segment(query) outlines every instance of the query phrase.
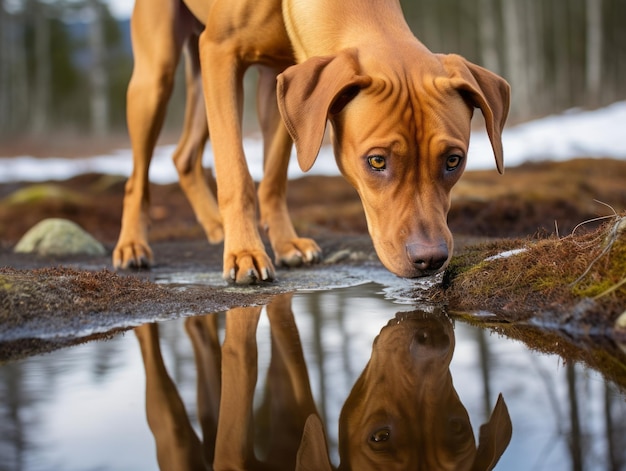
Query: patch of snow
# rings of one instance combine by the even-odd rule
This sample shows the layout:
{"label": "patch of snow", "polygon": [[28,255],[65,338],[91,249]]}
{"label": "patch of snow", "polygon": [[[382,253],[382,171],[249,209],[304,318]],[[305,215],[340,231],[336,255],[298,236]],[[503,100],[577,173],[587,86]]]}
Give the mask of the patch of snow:
{"label": "patch of snow", "polygon": [[[614,144],[623,134],[623,124],[626,120],[626,100],[597,110],[587,111],[576,109],[504,129],[503,140],[505,166],[516,166],[529,161],[560,161],[580,157],[626,159],[626,148]],[[41,159],[28,156],[9,158],[0,158],[0,182],[62,180],[89,172],[129,176],[132,170],[132,158],[130,149],[120,149],[110,154],[80,159],[54,158]],[[494,157],[488,137],[484,131],[473,131],[466,170],[495,169]],[[175,146],[156,147],[150,169],[150,181],[161,184],[177,182],[178,177],[171,159]],[[262,142],[259,134],[244,138],[244,148],[251,174],[257,182],[262,176]],[[330,145],[324,145],[321,150],[317,160],[308,174],[336,176],[340,174]],[[287,174],[292,179],[304,176],[293,153]],[[213,167],[213,156],[210,144],[205,151],[203,162],[205,166]]]}
{"label": "patch of snow", "polygon": [[515,249],[502,252],[493,256],[486,258],[485,261],[491,261],[501,259],[508,258],[517,254],[526,252],[528,250],[525,248],[518,248],[520,249]]}

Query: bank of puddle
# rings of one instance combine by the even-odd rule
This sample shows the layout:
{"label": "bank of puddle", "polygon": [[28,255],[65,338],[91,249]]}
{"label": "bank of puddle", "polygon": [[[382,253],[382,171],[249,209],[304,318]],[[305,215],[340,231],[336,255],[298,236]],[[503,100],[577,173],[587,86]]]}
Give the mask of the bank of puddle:
{"label": "bank of puddle", "polygon": [[[281,282],[284,292],[273,294],[268,305],[240,307],[221,313],[204,313],[140,326],[105,341],[96,341],[0,365],[1,411],[0,446],[3,470],[93,469],[136,470],[167,469],[166,461],[183,469],[213,469],[205,463],[215,462],[216,469],[234,467],[237,460],[256,455],[246,469],[262,469],[255,460],[267,463],[266,469],[296,469],[299,461],[313,469],[329,469],[329,464],[355,469],[442,469],[444,463],[454,469],[490,469],[490,463],[503,470],[626,469],[626,407],[624,382],[574,359],[542,352],[447,312],[442,307],[415,300],[415,285],[399,281],[362,284],[359,276],[326,281],[290,292],[288,280]],[[180,289],[220,282],[200,275],[170,274],[156,281]],[[255,441],[254,450],[247,447],[249,437]]]}

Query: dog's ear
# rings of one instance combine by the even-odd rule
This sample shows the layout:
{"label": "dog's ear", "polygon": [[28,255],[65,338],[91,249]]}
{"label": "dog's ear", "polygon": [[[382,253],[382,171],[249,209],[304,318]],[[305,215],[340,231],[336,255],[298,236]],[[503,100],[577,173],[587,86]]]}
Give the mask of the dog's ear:
{"label": "dog's ear", "polygon": [[493,469],[501,456],[507,448],[512,436],[512,425],[508,409],[501,394],[500,394],[490,418],[488,422],[480,427],[478,449],[472,467],[472,471],[488,471]]}
{"label": "dog's ear", "polygon": [[487,131],[495,156],[497,168],[500,174],[504,173],[503,150],[501,136],[509,110],[510,100],[510,86],[503,78],[479,66],[472,63],[457,55],[451,54],[440,56],[446,69],[452,80],[452,86],[462,93],[474,107],[479,107],[485,119]]}
{"label": "dog's ear", "polygon": [[315,414],[311,414],[307,419],[304,428],[300,445],[297,453],[296,466],[296,471],[307,471],[311,470],[320,471],[330,471],[333,469],[329,458],[325,435],[322,423],[319,417]]}
{"label": "dog's ear", "polygon": [[280,113],[287,128],[295,144],[299,163],[302,170],[307,171],[311,168],[319,152],[323,139],[327,121],[330,115],[340,112],[343,108],[360,90],[371,83],[371,78],[359,74],[359,70],[356,50],[343,50],[338,55],[311,58],[300,64],[290,67],[278,76],[277,87],[277,96]]}

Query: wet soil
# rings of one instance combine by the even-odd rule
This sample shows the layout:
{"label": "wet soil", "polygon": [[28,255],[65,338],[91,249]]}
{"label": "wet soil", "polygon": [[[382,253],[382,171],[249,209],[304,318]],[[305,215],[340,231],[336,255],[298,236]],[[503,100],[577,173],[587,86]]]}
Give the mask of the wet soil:
{"label": "wet soil", "polygon": [[[218,311],[237,305],[264,304],[272,294],[337,276],[348,276],[356,270],[370,270],[374,275],[384,269],[378,261],[369,238],[361,205],[355,191],[340,177],[307,176],[290,182],[289,205],[296,228],[301,235],[315,238],[324,251],[328,264],[295,270],[279,269],[279,281],[237,290],[220,280],[222,245],[209,246],[178,185],[151,185],[151,242],[158,265],[151,271],[113,272],[109,257],[42,258],[34,255],[13,254],[12,249],[21,236],[38,221],[50,217],[64,217],[79,224],[112,250],[118,235],[125,178],[91,174],[59,182],[42,183],[31,198],[12,198],[18,191],[34,187],[30,182],[16,182],[0,185],[0,268],[0,361],[23,356],[122,330],[147,320]],[[487,245],[489,253],[530,243],[566,237],[579,223],[626,209],[626,162],[603,159],[579,159],[568,162],[525,165],[507,170],[503,177],[492,171],[466,173],[454,191],[449,223],[456,240],[456,260],[468,253],[479,253]],[[450,271],[432,298],[460,314],[493,311],[489,318],[470,315],[470,321],[497,325],[522,325],[536,329],[553,328],[582,334],[580,319],[584,317],[586,334],[610,338],[618,311],[626,306],[621,290],[609,313],[602,306],[587,310],[583,317],[576,308],[586,297],[565,300],[524,293],[519,304],[490,293],[480,307],[464,301],[466,286],[455,278],[459,272]],[[173,282],[177,273],[207,274],[208,283],[187,283],[185,289]],[[594,231],[601,222],[586,224],[577,234]],[[170,280],[165,285],[158,278]]]}

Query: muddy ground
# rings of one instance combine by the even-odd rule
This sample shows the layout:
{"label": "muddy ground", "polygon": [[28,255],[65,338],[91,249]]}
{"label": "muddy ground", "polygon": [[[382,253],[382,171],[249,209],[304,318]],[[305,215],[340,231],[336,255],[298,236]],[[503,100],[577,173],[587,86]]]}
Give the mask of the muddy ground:
{"label": "muddy ground", "polygon": [[[81,339],[111,334],[111,329],[123,329],[142,321],[170,316],[222,310],[230,306],[266,302],[273,293],[308,285],[325,278],[358,276],[365,270],[375,274],[384,272],[372,248],[358,196],[341,177],[308,176],[289,182],[289,204],[295,225],[301,235],[317,238],[327,258],[327,264],[298,270],[279,270],[279,282],[245,289],[234,289],[220,280],[222,245],[209,246],[177,184],[152,186],[151,240],[158,266],[150,272],[115,273],[111,270],[110,257],[53,259],[12,253],[12,248],[23,234],[38,221],[50,217],[62,217],[76,222],[102,242],[111,251],[118,236],[125,178],[90,174],[59,182],[36,183],[14,182],[0,185],[0,311],[2,344],[0,358],[6,360],[54,348],[77,341],[75,332],[81,331]],[[506,247],[522,243],[565,237],[581,222],[624,211],[626,207],[626,162],[607,159],[582,159],[561,163],[541,163],[509,168],[503,177],[495,171],[466,172],[454,191],[449,224],[455,236],[457,256],[483,243]],[[210,282],[183,290],[171,283],[166,285],[154,283],[160,277],[175,279],[175,273],[205,273]],[[533,315],[526,306],[516,310],[509,307],[505,316],[488,319],[491,324],[512,325],[519,320],[530,326]],[[438,303],[457,299],[450,309],[459,311],[464,307],[462,288],[450,292],[455,280],[438,293]],[[619,308],[595,319],[595,332],[604,335],[611,330]],[[594,230],[601,223],[589,223],[578,229],[577,233]],[[498,306],[498,297],[490,295],[492,305],[486,304],[484,310]],[[558,310],[551,306],[552,313],[569,308],[565,303]],[[94,315],[98,318],[99,328],[93,329]],[[558,327],[566,332],[569,320]],[[46,149],[40,149],[37,153],[45,157]],[[18,154],[8,149],[4,155]],[[66,155],[82,155],[74,150]]]}

